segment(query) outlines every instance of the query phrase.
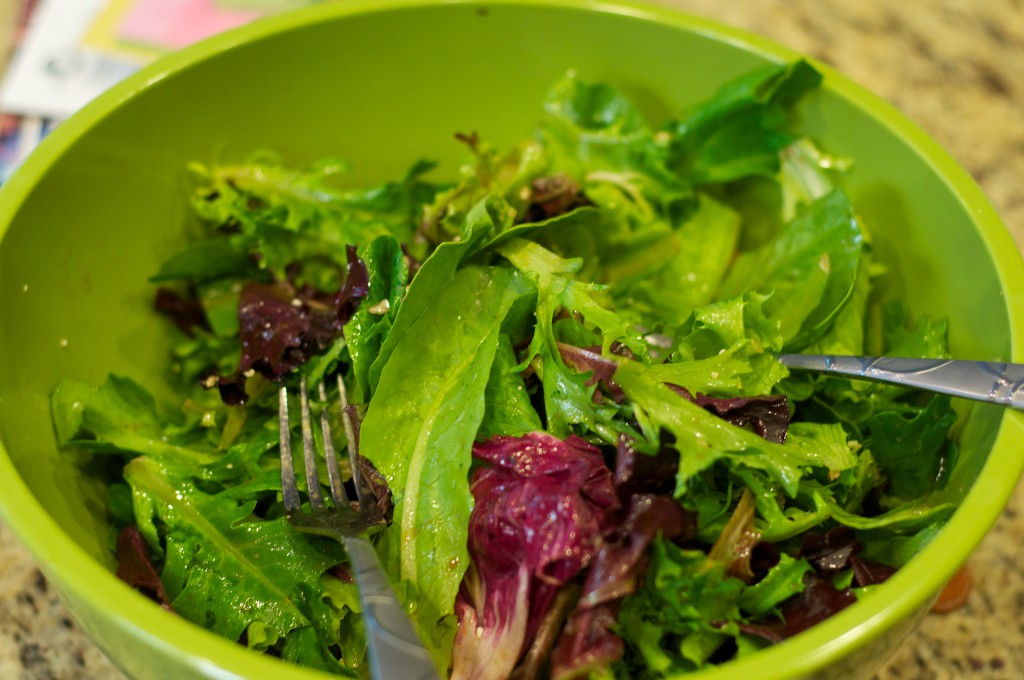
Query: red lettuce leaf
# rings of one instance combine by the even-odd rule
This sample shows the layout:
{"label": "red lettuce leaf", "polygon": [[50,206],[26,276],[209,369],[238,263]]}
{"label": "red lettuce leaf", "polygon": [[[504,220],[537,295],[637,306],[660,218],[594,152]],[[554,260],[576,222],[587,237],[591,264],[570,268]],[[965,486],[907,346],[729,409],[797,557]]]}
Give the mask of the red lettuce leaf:
{"label": "red lettuce leaf", "polygon": [[675,487],[675,479],[679,466],[679,452],[669,446],[661,446],[655,456],[636,451],[633,440],[620,434],[617,447],[614,481],[621,497],[627,498],[635,493],[655,493],[671,495]]}
{"label": "red lettuce leaf", "polygon": [[710,397],[699,393],[695,396],[681,386],[668,385],[675,391],[704,409],[740,427],[749,426],[760,436],[769,441],[781,444],[785,442],[788,430],[788,424],[791,416],[787,397],[783,395],[771,395],[725,398]]}
{"label": "red lettuce leaf", "polygon": [[170,289],[161,287],[157,291],[154,306],[155,310],[169,317],[181,331],[190,337],[194,335],[193,328],[207,329],[209,328],[205,313],[200,301],[193,297],[187,298]]}
{"label": "red lettuce leaf", "polygon": [[130,586],[155,602],[168,611],[173,611],[172,607],[164,586],[152,562],[149,549],[137,527],[133,525],[126,527],[119,533],[116,546],[118,562],[116,573],[117,577]]}
{"label": "red lettuce leaf", "polygon": [[566,175],[554,175],[534,179],[531,185],[531,203],[526,207],[524,222],[538,222],[567,213],[576,208],[595,205],[583,194],[579,183],[574,179]]}
{"label": "red lettuce leaf", "polygon": [[861,587],[876,585],[883,582],[896,573],[897,569],[874,561],[855,556],[850,559],[850,565],[853,570],[854,576],[854,582]]}
{"label": "red lettuce leaf", "polygon": [[648,564],[648,549],[657,534],[669,539],[685,540],[692,536],[696,528],[695,518],[670,497],[636,493],[630,499],[625,519],[620,525],[608,533],[586,576],[578,606],[571,616],[552,654],[551,677],[556,680],[584,676],[590,671],[605,668],[623,657],[625,645],[614,630],[621,599],[635,592]]}
{"label": "red lettuce leaf", "polygon": [[844,526],[838,526],[825,533],[808,532],[803,538],[798,553],[798,557],[803,557],[821,574],[835,574],[847,568],[852,557],[861,550],[861,546],[857,541],[853,530]]}
{"label": "red lettuce leaf", "polygon": [[345,282],[336,293],[318,291],[307,285],[297,288],[288,281],[278,281],[268,284],[247,281],[241,291],[238,310],[241,353],[238,369],[233,375],[203,380],[204,387],[218,386],[223,402],[231,405],[243,403],[248,399],[244,386],[246,375],[253,371],[271,380],[279,380],[289,372],[329,348],[368,291],[368,270],[352,246],[347,246],[348,266]]}
{"label": "red lettuce leaf", "polygon": [[783,620],[766,623],[739,623],[739,629],[743,632],[776,643],[780,642],[801,632],[832,616],[855,602],[857,598],[850,589],[837,589],[829,579],[810,572],[804,578],[805,590],[787,601],[779,608]]}

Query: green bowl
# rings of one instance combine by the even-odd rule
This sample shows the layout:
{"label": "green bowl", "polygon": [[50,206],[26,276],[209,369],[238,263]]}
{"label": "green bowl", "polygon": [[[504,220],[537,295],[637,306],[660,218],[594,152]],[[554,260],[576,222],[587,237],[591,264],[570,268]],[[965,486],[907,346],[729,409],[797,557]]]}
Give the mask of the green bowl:
{"label": "green bowl", "polygon": [[[150,310],[148,276],[183,242],[186,212],[183,170],[190,160],[239,160],[255,150],[274,149],[296,164],[334,155],[348,159],[360,184],[397,177],[415,157],[435,158],[448,173],[464,155],[452,133],[475,130],[501,147],[529,134],[547,87],[568,69],[621,86],[656,120],[710,94],[722,81],[765,63],[793,60],[797,55],[767,41],[693,17],[642,5],[584,0],[457,2],[347,0],[257,22],[168,57],[115,87],[56,129],[0,192],[0,509],[89,634],[133,678],[265,678],[295,680],[325,677],[259,656],[165,612],[114,578],[104,516],[105,488],[55,447],[47,396],[62,376],[100,382],[110,370],[131,376],[159,394],[167,344],[162,325]],[[829,150],[857,161],[845,184],[891,271],[887,292],[905,298],[915,311],[949,318],[951,349],[958,357],[1024,361],[1024,269],[1010,235],[966,172],[921,131],[878,98],[821,65],[825,87],[801,106],[802,127]],[[992,406],[961,404],[961,463],[945,494],[962,503],[944,531],[897,575],[862,601],[788,642],[694,678],[866,678],[918,623],[935,596],[996,520],[1024,467],[1024,416]]]}

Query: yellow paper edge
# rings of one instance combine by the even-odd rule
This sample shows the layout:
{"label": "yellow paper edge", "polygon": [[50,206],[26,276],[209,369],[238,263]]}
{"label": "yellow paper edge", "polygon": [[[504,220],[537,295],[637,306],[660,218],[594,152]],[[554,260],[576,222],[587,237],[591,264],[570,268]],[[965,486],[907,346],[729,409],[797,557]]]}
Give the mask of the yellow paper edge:
{"label": "yellow paper edge", "polygon": [[82,38],[83,45],[98,49],[112,56],[123,58],[142,63],[148,63],[165,52],[159,50],[148,48],[135,44],[128,44],[120,40],[118,36],[118,29],[125,16],[136,4],[137,0],[110,0],[105,7],[96,17]]}

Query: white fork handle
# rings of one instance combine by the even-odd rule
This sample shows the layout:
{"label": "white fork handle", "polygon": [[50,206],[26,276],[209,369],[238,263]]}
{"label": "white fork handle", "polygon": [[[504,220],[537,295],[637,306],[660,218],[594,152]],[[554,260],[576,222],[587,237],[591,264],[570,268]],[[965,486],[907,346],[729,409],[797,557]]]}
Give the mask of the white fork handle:
{"label": "white fork handle", "polygon": [[411,621],[399,602],[390,584],[372,544],[361,537],[345,537],[345,545],[357,583],[362,609],[362,616],[367,639],[371,677],[375,680],[438,680],[438,675],[430,656],[413,627]]}

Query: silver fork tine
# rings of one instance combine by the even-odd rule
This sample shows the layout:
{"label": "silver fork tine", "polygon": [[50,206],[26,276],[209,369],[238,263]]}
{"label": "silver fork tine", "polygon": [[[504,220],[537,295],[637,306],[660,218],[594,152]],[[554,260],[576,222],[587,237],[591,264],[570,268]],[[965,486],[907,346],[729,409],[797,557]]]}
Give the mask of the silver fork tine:
{"label": "silver fork tine", "polygon": [[291,446],[287,388],[283,386],[279,390],[279,434],[283,501],[286,513],[292,514],[300,509],[300,502],[298,490],[296,485]]}
{"label": "silver fork tine", "polygon": [[[332,440],[328,409],[325,407],[321,412],[321,424],[330,490],[336,508],[348,507],[349,500],[341,481],[337,455]],[[322,380],[319,386],[319,396],[321,401],[326,402],[326,390]]]}
{"label": "silver fork tine", "polygon": [[348,444],[347,449],[350,463],[352,479],[361,513],[365,513],[374,502],[371,490],[365,480],[359,466],[355,432],[350,412],[347,391],[340,371],[337,378],[339,393],[339,400],[341,407],[344,427]]}
{"label": "silver fork tine", "polygon": [[[309,513],[301,512],[291,448],[287,388],[279,388],[279,425],[283,499],[289,524],[298,531],[332,537],[340,541],[348,553],[352,569],[356,579],[367,637],[370,677],[376,680],[405,677],[421,680],[439,680],[430,655],[419,638],[413,625],[391,587],[387,576],[366,533],[369,527],[383,522],[383,518],[365,511],[354,513],[341,483],[336,454],[331,439],[328,417],[325,407],[321,420],[332,497],[336,508],[326,508],[319,487],[306,378],[302,376],[300,388],[303,451],[311,509]],[[359,481],[357,489],[366,484],[359,472],[353,427],[343,383],[339,377],[340,394],[354,475]],[[326,403],[326,391],[321,383],[319,394]],[[373,494],[368,492],[365,496],[368,506]]]}
{"label": "silver fork tine", "polygon": [[307,492],[312,510],[321,510],[325,507],[320,490],[319,481],[316,465],[316,456],[312,428],[306,378],[303,374],[300,383],[301,422],[303,446],[303,453],[305,466],[307,486]]}

